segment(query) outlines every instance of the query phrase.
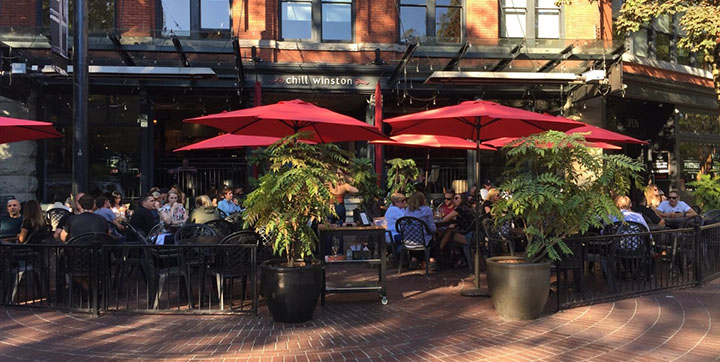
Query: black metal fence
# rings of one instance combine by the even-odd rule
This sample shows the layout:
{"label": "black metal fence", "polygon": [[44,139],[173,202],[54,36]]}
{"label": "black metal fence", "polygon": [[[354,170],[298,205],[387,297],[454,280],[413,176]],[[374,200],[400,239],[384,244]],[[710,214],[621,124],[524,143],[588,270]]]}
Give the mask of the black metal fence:
{"label": "black metal fence", "polygon": [[1,244],[0,249],[0,305],[56,308],[89,312],[96,314],[103,312],[122,312],[225,313],[249,312],[257,314],[258,303],[256,245],[241,244],[133,245],[45,245]]}
{"label": "black metal fence", "polygon": [[573,251],[573,256],[555,264],[555,279],[553,284],[558,310],[579,306],[627,298],[658,291],[698,286],[707,281],[720,277],[720,223],[703,226],[698,222],[695,227],[647,232],[589,236],[567,240],[567,244]]}

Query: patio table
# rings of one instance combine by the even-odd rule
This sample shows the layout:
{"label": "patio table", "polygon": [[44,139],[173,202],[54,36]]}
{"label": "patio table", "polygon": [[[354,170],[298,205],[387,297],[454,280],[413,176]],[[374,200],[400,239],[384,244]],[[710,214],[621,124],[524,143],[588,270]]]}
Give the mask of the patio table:
{"label": "patio table", "polygon": [[[321,304],[325,305],[325,297],[326,293],[358,292],[365,292],[378,291],[382,304],[387,304],[386,270],[385,245],[385,228],[381,226],[346,226],[320,225],[318,229],[320,237],[319,244],[319,254],[323,267],[323,272],[321,298]],[[371,255],[369,259],[354,260],[337,260],[337,259],[325,261],[326,252],[325,245],[331,245],[331,240],[336,237],[348,240],[350,236],[365,236],[369,238],[369,247],[371,247]],[[326,274],[326,270],[328,266],[339,267],[353,265],[361,264],[374,265],[378,267],[378,280],[370,282],[356,283],[349,285],[340,285],[327,282]]]}

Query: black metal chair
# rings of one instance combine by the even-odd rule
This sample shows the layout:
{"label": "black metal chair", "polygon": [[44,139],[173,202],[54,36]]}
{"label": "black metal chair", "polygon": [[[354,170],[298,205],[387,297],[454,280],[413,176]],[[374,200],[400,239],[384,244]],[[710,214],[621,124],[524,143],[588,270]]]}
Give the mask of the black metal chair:
{"label": "black metal chair", "polygon": [[487,257],[492,257],[500,254],[497,252],[503,253],[507,252],[514,256],[514,243],[502,234],[495,225],[493,218],[486,218],[481,221],[485,235],[485,239],[488,251]]}
{"label": "black metal chair", "polygon": [[[260,238],[258,234],[253,231],[246,230],[233,233],[225,237],[220,243],[222,245],[237,245],[237,247],[224,247],[216,249],[218,251],[213,261],[208,265],[207,274],[214,278],[215,282],[214,286],[220,305],[220,310],[224,309],[225,301],[225,290],[227,285],[226,280],[230,280],[229,287],[230,298],[232,302],[234,278],[242,278],[241,298],[241,307],[246,295],[247,280],[248,276],[251,276],[254,269],[255,259],[255,250],[259,244]],[[253,285],[253,302],[255,306],[257,294],[255,285]],[[200,292],[203,297],[205,292]],[[200,285],[204,288],[204,282]]]}
{"label": "black metal chair", "polygon": [[645,280],[649,280],[652,268],[649,246],[650,246],[650,235],[635,235],[635,234],[648,232],[648,229],[642,224],[630,221],[616,222],[605,229],[605,234],[619,235],[613,241],[612,248],[613,256],[620,263],[615,263],[617,267],[621,268],[625,275],[629,274],[636,279],[641,271],[644,275]]}
{"label": "black metal chair", "polygon": [[220,219],[212,220],[205,223],[204,224],[214,229],[217,235],[225,237],[230,235],[237,230],[234,225],[230,222],[226,220]]}
{"label": "black metal chair", "polygon": [[219,234],[211,226],[204,224],[185,224],[179,229],[175,233],[175,243],[178,244],[185,242],[196,240],[199,237],[216,236]]}
{"label": "black metal chair", "polygon": [[[28,274],[34,277],[34,282],[36,297],[43,293],[48,293],[49,286],[48,279],[49,271],[43,259],[43,250],[38,250],[21,244],[11,243],[7,243],[0,240],[3,246],[0,255],[0,261],[2,269],[2,302],[9,304],[15,303],[18,293],[18,289],[24,278]],[[40,237],[36,237],[35,240],[28,238],[27,244],[39,244]],[[47,231],[39,230],[43,234],[47,235]],[[32,237],[37,232],[33,232],[30,236]],[[29,298],[27,292],[23,294]]]}
{"label": "black metal chair", "polygon": [[60,208],[54,208],[48,210],[45,214],[45,218],[46,224],[50,226],[53,231],[57,228],[58,224],[62,218],[66,216],[71,214],[71,212],[67,210]]}
{"label": "black metal chair", "polygon": [[[123,283],[130,278],[135,270],[139,270],[146,284],[148,291],[153,290],[153,267],[148,248],[140,247],[136,248],[121,248],[122,252],[119,261],[119,271],[115,283],[115,289],[118,294],[122,287]],[[143,246],[153,244],[142,233],[137,230],[130,224],[123,221],[122,224],[125,228],[126,241],[123,245],[130,245]]]}
{"label": "black metal chair", "polygon": [[[106,298],[102,298],[107,302],[107,293],[110,282],[110,264],[109,255],[105,254],[101,246],[115,244],[116,240],[106,233],[91,232],[73,236],[67,242],[68,247],[64,248],[63,253],[63,267],[65,278],[65,282],[69,290],[68,293],[69,299],[65,299],[69,304],[73,308],[74,289],[77,281],[83,287],[83,291],[87,287],[90,294],[95,287]],[[80,303],[82,308],[83,295],[85,295],[81,289]],[[90,296],[88,293],[88,303],[90,303]]]}
{"label": "black metal chair", "polygon": [[400,259],[398,263],[398,275],[401,271],[405,251],[424,251],[425,256],[426,268],[425,275],[429,274],[430,245],[425,246],[425,235],[428,234],[432,235],[431,231],[424,221],[414,217],[406,217],[399,218],[396,222],[396,229],[401,236],[402,251],[400,253]]}

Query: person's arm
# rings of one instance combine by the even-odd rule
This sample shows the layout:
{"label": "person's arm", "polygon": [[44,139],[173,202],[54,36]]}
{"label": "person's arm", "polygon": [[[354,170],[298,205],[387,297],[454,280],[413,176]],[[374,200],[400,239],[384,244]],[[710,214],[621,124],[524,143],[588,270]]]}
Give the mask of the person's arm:
{"label": "person's arm", "polygon": [[436,230],[436,226],[434,220],[433,212],[431,208],[427,207],[427,211],[425,214],[425,221],[431,233],[434,233]]}
{"label": "person's arm", "polygon": [[442,222],[448,222],[452,221],[456,219],[458,215],[458,212],[455,210],[453,210],[445,216],[442,220]]}
{"label": "person's arm", "polygon": [[19,234],[18,235],[18,241],[19,243],[23,243],[25,242],[27,237],[28,237],[29,230],[25,228],[21,228],[21,230]]}
{"label": "person's arm", "polygon": [[112,222],[113,225],[120,231],[124,231],[125,229],[124,225],[123,225],[116,219],[115,218]]}
{"label": "person's arm", "polygon": [[68,236],[68,232],[64,229],[62,229],[60,236],[60,240],[63,240],[61,241],[66,242],[67,236]]}
{"label": "person's arm", "polygon": [[188,214],[185,208],[181,205],[179,207],[181,208],[182,214],[182,218],[181,216],[182,223],[185,223],[188,218]]}
{"label": "person's arm", "polygon": [[171,217],[172,211],[172,210],[166,212],[165,210],[161,209],[158,210],[158,211],[161,221],[162,221],[167,224],[170,224],[172,220],[172,215]]}
{"label": "person's arm", "polygon": [[344,186],[345,192],[350,193],[358,193],[359,191],[357,188],[347,183],[346,183],[342,186]]}

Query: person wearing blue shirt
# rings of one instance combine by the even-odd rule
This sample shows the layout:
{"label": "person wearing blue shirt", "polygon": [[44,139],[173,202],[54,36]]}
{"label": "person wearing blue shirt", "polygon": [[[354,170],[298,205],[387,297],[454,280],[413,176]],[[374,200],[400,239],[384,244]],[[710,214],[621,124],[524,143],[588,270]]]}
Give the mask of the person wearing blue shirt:
{"label": "person wearing blue shirt", "polygon": [[218,204],[218,209],[224,212],[227,216],[243,211],[243,208],[235,203],[233,199],[234,197],[233,191],[229,188],[225,187],[222,192],[223,198]]}
{"label": "person wearing blue shirt", "polygon": [[400,193],[393,193],[391,196],[391,201],[392,205],[388,208],[385,214],[385,229],[391,232],[392,240],[385,240],[394,245],[396,250],[400,243],[400,235],[395,228],[397,220],[406,215],[406,197]]}

